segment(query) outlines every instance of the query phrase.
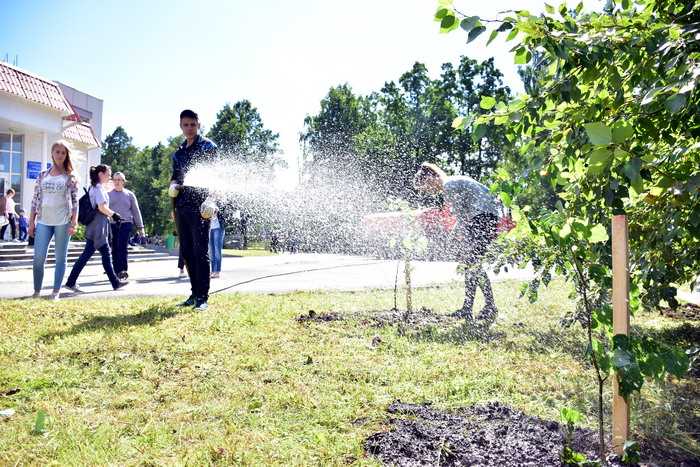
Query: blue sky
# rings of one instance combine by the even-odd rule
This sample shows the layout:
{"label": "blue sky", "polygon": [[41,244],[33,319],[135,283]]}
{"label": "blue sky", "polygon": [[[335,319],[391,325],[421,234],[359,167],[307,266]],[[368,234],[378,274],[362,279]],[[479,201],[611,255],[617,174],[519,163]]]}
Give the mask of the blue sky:
{"label": "blue sky", "polygon": [[[248,98],[260,112],[267,127],[280,133],[280,144],[293,170],[299,153],[298,140],[305,115],[316,112],[323,97],[331,86],[347,82],[360,94],[379,89],[385,81],[396,79],[416,61],[426,62],[432,74],[437,76],[441,62],[456,61],[461,54],[480,60],[493,56],[511,88],[522,89],[508,48],[501,38],[486,48],[486,35],[468,46],[463,33],[441,34],[432,16],[436,8],[436,0],[287,0],[133,1],[26,1],[5,3],[0,31],[0,55],[19,56],[19,66],[49,79],[58,80],[104,100],[103,137],[121,124],[139,145],[152,145],[178,133],[178,111],[190,107],[199,112],[203,125],[210,127],[218,110],[226,103]],[[545,3],[532,0],[493,0],[486,2],[455,0],[455,5],[463,12],[494,17],[498,11],[516,8],[539,14]]]}

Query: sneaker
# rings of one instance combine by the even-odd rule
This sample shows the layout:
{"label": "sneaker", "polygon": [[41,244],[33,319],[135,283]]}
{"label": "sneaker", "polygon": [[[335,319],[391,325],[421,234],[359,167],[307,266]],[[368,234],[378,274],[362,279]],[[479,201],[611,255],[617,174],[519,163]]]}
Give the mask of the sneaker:
{"label": "sneaker", "polygon": [[65,288],[77,294],[79,294],[83,293],[83,290],[76,284],[77,285],[69,286],[66,285]]}
{"label": "sneaker", "polygon": [[49,295],[49,300],[54,301],[59,301],[60,299],[60,292],[52,292],[50,296]]}
{"label": "sneaker", "polygon": [[125,280],[122,280],[121,282],[120,280],[117,286],[113,288],[114,291],[119,290],[123,288],[128,285],[129,282]]}
{"label": "sneaker", "polygon": [[40,298],[40,291],[34,291],[31,297],[32,298]]}
{"label": "sneaker", "polygon": [[208,305],[206,300],[204,299],[196,299],[195,306],[194,304],[194,309],[197,311],[205,311],[208,309]]}
{"label": "sneaker", "polygon": [[179,276],[181,277],[185,275],[185,273],[184,269],[180,269],[179,272]]}
{"label": "sneaker", "polygon": [[125,281],[129,276],[127,272],[126,271],[122,271],[118,273],[117,276],[120,280]]}
{"label": "sneaker", "polygon": [[493,323],[496,319],[497,313],[497,309],[492,306],[484,307],[477,317],[477,320],[489,325]]}
{"label": "sneaker", "polygon": [[220,277],[220,273],[218,272],[212,272],[210,276],[210,278],[218,278]]}
{"label": "sneaker", "polygon": [[189,298],[182,302],[177,305],[179,307],[190,307],[195,306],[196,302],[195,298],[192,294]]}
{"label": "sneaker", "polygon": [[466,321],[471,322],[473,321],[473,317],[471,311],[462,308],[450,314],[451,317],[460,318],[464,318]]}

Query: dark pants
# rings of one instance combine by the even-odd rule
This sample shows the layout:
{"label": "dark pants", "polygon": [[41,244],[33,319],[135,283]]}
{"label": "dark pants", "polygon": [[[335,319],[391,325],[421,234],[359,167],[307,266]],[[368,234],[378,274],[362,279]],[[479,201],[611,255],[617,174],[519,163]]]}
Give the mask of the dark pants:
{"label": "dark pants", "polygon": [[207,301],[210,285],[210,262],[208,254],[210,221],[202,218],[199,210],[185,209],[178,208],[175,215],[176,219],[181,254],[188,272],[191,284],[192,296]]}
{"label": "dark pants", "polygon": [[178,263],[178,269],[184,269],[185,265],[184,258],[182,252],[182,248],[180,244],[179,248]]}
{"label": "dark pants", "polygon": [[453,250],[459,262],[465,266],[465,298],[462,310],[464,314],[471,317],[473,305],[477,289],[481,289],[485,300],[485,312],[493,318],[497,312],[490,280],[481,263],[488,248],[497,236],[497,228],[498,218],[490,214],[479,214],[467,223],[458,222],[454,230],[451,242]]}
{"label": "dark pants", "polygon": [[[88,239],[86,242],[85,247],[81,255],[73,266],[66,283],[66,287],[72,287],[76,285],[76,282],[82,270],[93,255],[96,250],[93,241]],[[100,254],[101,254],[103,267],[111,283],[113,288],[117,288],[120,284],[115,274],[112,264],[109,244],[105,243],[99,250]]]}
{"label": "dark pants", "polygon": [[13,240],[16,239],[16,217],[13,213],[8,215],[8,222],[10,223],[3,226],[0,230],[0,240],[3,240],[8,225],[11,227],[11,236]]}
{"label": "dark pants", "polygon": [[19,229],[19,237],[18,237],[20,241],[24,241],[27,240],[28,232],[27,227],[20,226]]}
{"label": "dark pants", "polygon": [[111,223],[112,235],[112,254],[114,270],[118,273],[128,271],[128,253],[129,239],[133,224],[129,222]]}

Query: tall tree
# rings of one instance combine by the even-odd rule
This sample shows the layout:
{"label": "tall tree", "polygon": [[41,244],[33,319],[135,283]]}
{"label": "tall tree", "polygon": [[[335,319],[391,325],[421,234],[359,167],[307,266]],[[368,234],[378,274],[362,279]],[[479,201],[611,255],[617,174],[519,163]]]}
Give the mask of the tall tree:
{"label": "tall tree", "polygon": [[132,143],[132,138],[128,135],[126,131],[122,126],[118,126],[110,135],[106,137],[104,141],[101,159],[103,163],[111,166],[114,171],[129,171],[131,160],[136,156],[138,149]]}
{"label": "tall tree", "polygon": [[212,127],[207,136],[213,140],[219,147],[223,154],[245,163],[253,163],[271,171],[277,166],[284,166],[285,162],[280,155],[278,139],[280,135],[266,128],[258,111],[248,100],[241,100],[232,105],[226,104],[217,115],[215,123]]}
{"label": "tall tree", "polygon": [[355,136],[363,131],[371,121],[373,117],[369,101],[361,96],[356,96],[349,85],[344,84],[330,89],[327,95],[321,100],[320,111],[317,115],[305,117],[305,130],[301,136],[301,140],[308,145],[311,157],[305,162],[308,171],[331,168],[338,172],[346,172],[353,169],[354,163],[354,149],[353,140]]}

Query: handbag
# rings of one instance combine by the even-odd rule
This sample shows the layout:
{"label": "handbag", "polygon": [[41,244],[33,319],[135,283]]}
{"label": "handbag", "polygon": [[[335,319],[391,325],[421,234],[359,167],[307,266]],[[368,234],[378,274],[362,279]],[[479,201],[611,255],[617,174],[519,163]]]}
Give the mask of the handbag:
{"label": "handbag", "polygon": [[6,215],[0,215],[0,227],[2,227],[8,224],[9,222],[9,221]]}

